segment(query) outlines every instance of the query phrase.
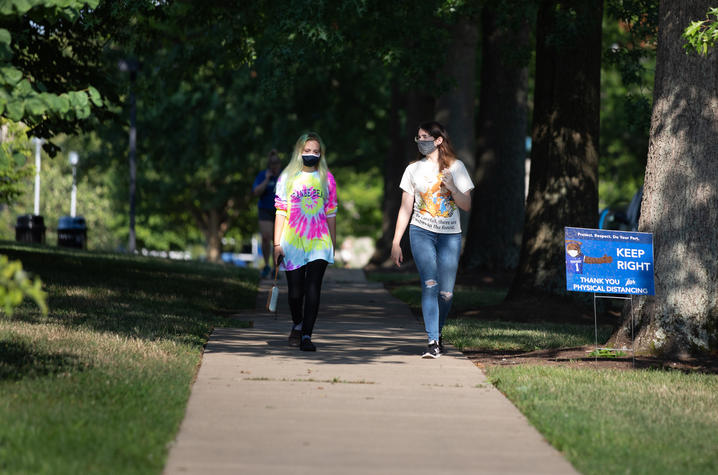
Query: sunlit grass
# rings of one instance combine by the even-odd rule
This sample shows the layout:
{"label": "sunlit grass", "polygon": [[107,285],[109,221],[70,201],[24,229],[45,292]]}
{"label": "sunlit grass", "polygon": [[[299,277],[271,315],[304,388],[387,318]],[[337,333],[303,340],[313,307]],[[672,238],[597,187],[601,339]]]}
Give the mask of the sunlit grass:
{"label": "sunlit grass", "polygon": [[30,303],[23,304],[12,318],[0,315],[0,473],[161,473],[169,444],[178,429],[203,348],[213,327],[246,325],[221,316],[237,310],[255,307],[257,271],[216,265],[81,252],[6,243],[0,250],[23,262],[25,268],[41,277],[49,294],[50,312],[45,317]]}
{"label": "sunlit grass", "polygon": [[568,459],[581,473],[601,475],[606,473],[713,474],[718,472],[718,375],[689,374],[673,371],[639,370],[632,371],[581,369],[524,365],[509,366],[489,366],[486,370],[491,381],[505,393],[551,443],[565,454]]}
{"label": "sunlit grass", "polygon": [[[443,331],[444,337],[461,351],[474,350],[503,351],[529,351],[573,347],[594,344],[596,339],[594,326],[588,325],[577,325],[546,323],[523,323],[517,322],[483,321],[472,319],[448,319]],[[602,344],[610,337],[612,329],[606,326],[599,327],[598,339]]]}

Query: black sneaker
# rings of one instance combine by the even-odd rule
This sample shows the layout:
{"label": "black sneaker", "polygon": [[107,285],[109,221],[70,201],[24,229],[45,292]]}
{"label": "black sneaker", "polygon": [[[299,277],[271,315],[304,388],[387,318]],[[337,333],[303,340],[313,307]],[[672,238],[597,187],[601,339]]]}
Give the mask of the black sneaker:
{"label": "black sneaker", "polygon": [[428,345],[426,351],[422,354],[422,358],[437,358],[441,356],[441,351],[438,342],[435,340],[431,340]]}
{"label": "black sneaker", "polygon": [[300,350],[303,351],[316,351],[316,347],[312,342],[310,338],[302,338],[301,341],[300,346]]}
{"label": "black sneaker", "polygon": [[293,329],[292,329],[288,338],[289,347],[290,346],[296,347],[300,346],[301,340],[301,331]]}
{"label": "black sneaker", "polygon": [[441,354],[445,353],[445,349],[443,343],[443,336],[440,335],[439,338],[438,343],[439,349]]}

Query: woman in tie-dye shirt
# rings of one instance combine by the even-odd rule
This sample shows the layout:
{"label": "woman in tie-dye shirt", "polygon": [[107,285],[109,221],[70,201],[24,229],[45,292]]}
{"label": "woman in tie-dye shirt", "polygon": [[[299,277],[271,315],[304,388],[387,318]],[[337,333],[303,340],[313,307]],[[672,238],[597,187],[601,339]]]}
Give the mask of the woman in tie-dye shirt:
{"label": "woman in tie-dye shirt", "polygon": [[301,135],[296,144],[289,164],[280,176],[275,189],[275,200],[276,214],[274,232],[274,250],[275,260],[283,259],[279,268],[286,270],[289,303],[293,324],[289,337],[289,344],[305,351],[317,351],[311,337],[318,310],[322,281],[327,265],[334,262],[334,250],[336,246],[336,219],[337,201],[336,184],[333,176],[328,170],[325,159],[325,146],[318,134],[309,132]]}

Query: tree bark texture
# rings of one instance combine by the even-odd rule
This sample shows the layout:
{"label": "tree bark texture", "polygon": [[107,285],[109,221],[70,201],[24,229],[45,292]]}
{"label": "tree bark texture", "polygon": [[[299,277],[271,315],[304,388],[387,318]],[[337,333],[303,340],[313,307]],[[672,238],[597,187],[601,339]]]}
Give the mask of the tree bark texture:
{"label": "tree bark texture", "polygon": [[[718,346],[718,53],[714,50],[705,57],[683,51],[682,31],[691,21],[704,19],[709,8],[715,5],[709,0],[685,0],[660,2],[658,46],[652,118],[639,231],[654,233],[655,296],[634,298],[634,347],[637,352],[671,355],[715,351]],[[625,321],[608,344],[630,346],[630,313],[627,308]]]}
{"label": "tree bark texture", "polygon": [[515,269],[518,263],[524,219],[525,187],[525,171],[527,122],[528,62],[520,57],[509,57],[504,53],[523,49],[528,50],[530,42],[530,26],[527,21],[509,28],[498,24],[495,13],[491,8],[485,7],[482,14],[482,60],[477,145],[478,166],[474,174],[475,190],[472,197],[472,206],[462,264],[467,269],[482,268],[495,271]]}
{"label": "tree bark texture", "polygon": [[[402,198],[402,191],[399,187],[404,170],[409,163],[417,158],[418,151],[413,139],[417,132],[418,125],[423,121],[430,120],[434,116],[435,104],[435,98],[429,94],[413,91],[403,94],[399,91],[398,87],[392,87],[392,126],[390,132],[392,136],[392,146],[385,162],[384,179],[384,189],[382,235],[377,242],[375,252],[369,264],[377,266],[386,266],[391,265],[390,256],[396,221]],[[410,259],[411,253],[408,243],[408,229],[402,240],[402,248],[405,260]],[[402,127],[399,112],[403,104],[406,112],[406,121]]]}
{"label": "tree bark texture", "polygon": [[437,121],[443,124],[449,133],[450,138],[459,158],[465,165],[471,174],[475,168],[475,123],[476,53],[478,37],[478,28],[474,18],[461,18],[451,29],[452,41],[444,68],[443,78],[454,81],[450,90],[438,98],[435,117]]}
{"label": "tree bark texture", "polygon": [[563,239],[565,226],[594,228],[597,222],[598,206],[597,186],[599,138],[600,79],[602,0],[583,0],[567,1],[545,0],[540,3],[537,17],[536,64],[530,179],[519,266],[507,299],[514,300],[536,297],[566,296],[565,268]]}

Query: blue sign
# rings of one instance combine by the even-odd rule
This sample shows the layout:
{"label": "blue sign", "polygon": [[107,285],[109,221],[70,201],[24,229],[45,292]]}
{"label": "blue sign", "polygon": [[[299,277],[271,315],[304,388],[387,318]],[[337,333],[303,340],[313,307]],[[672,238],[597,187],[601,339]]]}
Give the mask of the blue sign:
{"label": "blue sign", "polygon": [[654,270],[652,233],[645,233],[565,227],[565,251],[567,290],[571,291],[614,294],[654,295]]}

